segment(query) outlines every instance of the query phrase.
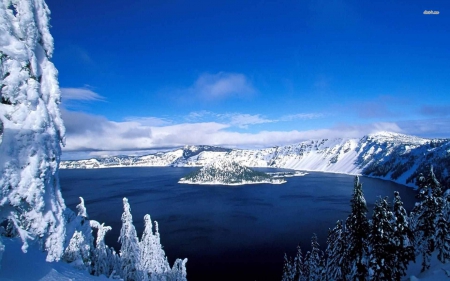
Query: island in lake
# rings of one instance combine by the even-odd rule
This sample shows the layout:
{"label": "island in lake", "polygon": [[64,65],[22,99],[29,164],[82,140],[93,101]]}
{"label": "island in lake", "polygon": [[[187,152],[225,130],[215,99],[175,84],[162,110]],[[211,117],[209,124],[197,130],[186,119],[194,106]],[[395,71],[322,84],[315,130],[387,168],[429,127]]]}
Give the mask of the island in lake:
{"label": "island in lake", "polygon": [[283,178],[286,176],[301,176],[306,174],[297,171],[293,172],[267,173],[256,171],[232,161],[225,159],[219,159],[206,165],[199,170],[192,173],[180,179],[179,183],[190,184],[221,185],[233,185],[256,184],[266,183],[273,184],[281,184],[287,181]]}

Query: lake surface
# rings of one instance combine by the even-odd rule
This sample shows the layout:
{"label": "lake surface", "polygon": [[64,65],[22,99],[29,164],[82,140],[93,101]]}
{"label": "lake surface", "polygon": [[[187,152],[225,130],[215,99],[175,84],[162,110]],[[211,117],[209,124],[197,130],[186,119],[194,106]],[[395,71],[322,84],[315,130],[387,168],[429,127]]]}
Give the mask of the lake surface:
{"label": "lake surface", "polygon": [[[79,201],[78,197],[83,196],[90,218],[109,225],[113,228],[105,237],[107,244],[114,247],[118,253],[120,246],[117,242],[121,226],[121,215],[123,211],[122,198],[127,197],[130,203],[134,224],[140,237],[143,230],[143,218],[146,213],[150,214],[153,221],[158,221],[161,235],[161,242],[171,265],[176,258],[188,258],[187,275],[189,281],[206,280],[281,280],[284,252],[293,255],[299,242],[304,253],[310,249],[310,239],[313,233],[318,234],[319,242],[324,248],[328,229],[333,227],[338,219],[345,220],[350,211],[350,201],[353,188],[354,177],[348,175],[311,172],[307,176],[287,178],[288,182],[281,185],[260,184],[239,186],[185,185],[176,183],[180,178],[192,171],[192,168],[157,168],[131,167],[87,170],[60,170],[62,192],[67,206],[74,210]],[[411,210],[415,201],[415,192],[410,188],[387,181],[362,177],[363,189],[370,213],[378,196],[389,196],[391,203],[394,190],[399,191],[406,209]]]}

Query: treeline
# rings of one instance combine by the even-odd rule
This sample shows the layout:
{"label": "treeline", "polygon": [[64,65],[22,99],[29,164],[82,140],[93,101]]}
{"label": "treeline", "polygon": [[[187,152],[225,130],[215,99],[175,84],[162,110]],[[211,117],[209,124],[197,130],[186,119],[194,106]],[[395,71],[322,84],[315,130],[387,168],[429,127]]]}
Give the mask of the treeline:
{"label": "treeline", "polygon": [[423,271],[430,269],[430,259],[433,252],[437,251],[437,257],[443,264],[450,259],[450,192],[444,192],[431,167],[428,175],[419,174],[416,180],[418,188],[418,201],[409,216],[403,205],[399,192],[395,191],[392,206],[387,198],[381,198],[375,203],[372,218],[368,219],[366,202],[358,176],[355,177],[354,188],[351,203],[351,212],[345,221],[337,221],[336,226],[328,231],[327,244],[325,252],[320,250],[316,234],[311,237],[311,248],[304,256],[299,245],[297,249],[297,253],[294,258],[285,257],[283,270],[282,281],[325,280],[400,280],[405,274],[410,261],[416,262],[416,258],[420,259]]}
{"label": "treeline", "polygon": [[[111,226],[106,226],[88,218],[83,198],[80,197],[81,203],[77,206],[78,214],[73,213],[70,209],[66,209],[66,216],[68,220],[67,227],[67,236],[72,238],[67,241],[62,259],[79,269],[86,270],[91,274],[96,276],[103,275],[113,279],[121,279],[129,281],[186,281],[186,266],[187,259],[177,259],[172,268],[169,265],[167,258],[160,242],[160,235],[158,229],[158,224],[155,220],[154,231],[152,222],[148,214],[144,216],[145,227],[141,238],[139,242],[133,222],[129,203],[127,198],[123,199],[124,211],[122,215],[122,225],[119,240],[121,244],[120,252],[118,255],[113,248],[109,247],[105,244],[104,237],[107,231],[111,230]],[[97,229],[96,238],[94,243],[93,229]]]}

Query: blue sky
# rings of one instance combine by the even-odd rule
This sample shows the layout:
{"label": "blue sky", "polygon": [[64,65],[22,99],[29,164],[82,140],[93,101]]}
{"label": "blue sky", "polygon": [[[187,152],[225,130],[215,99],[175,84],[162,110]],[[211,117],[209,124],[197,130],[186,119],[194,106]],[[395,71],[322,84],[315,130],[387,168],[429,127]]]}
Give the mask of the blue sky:
{"label": "blue sky", "polygon": [[[445,1],[269,1],[108,1],[66,1],[47,0],[51,15],[52,34],[55,40],[55,51],[53,61],[58,69],[63,101],[63,116],[67,129],[67,142],[65,153],[82,150],[97,151],[129,150],[169,148],[186,144],[209,144],[233,147],[262,147],[291,143],[311,138],[332,137],[356,137],[379,130],[386,130],[428,137],[450,137],[450,4]],[[439,15],[424,15],[425,10],[439,11]]]}

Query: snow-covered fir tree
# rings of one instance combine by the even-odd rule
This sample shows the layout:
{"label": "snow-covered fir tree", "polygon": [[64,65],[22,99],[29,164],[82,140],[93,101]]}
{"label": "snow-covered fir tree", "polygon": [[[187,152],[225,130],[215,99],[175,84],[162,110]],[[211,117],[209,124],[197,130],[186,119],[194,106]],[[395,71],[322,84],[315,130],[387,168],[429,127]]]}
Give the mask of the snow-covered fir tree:
{"label": "snow-covered fir tree", "polygon": [[293,265],[295,269],[295,275],[294,280],[297,281],[305,281],[306,279],[304,275],[304,269],[305,265],[304,264],[304,260],[302,252],[300,245],[297,246],[297,251],[296,255],[294,259],[294,263]]}
{"label": "snow-covered fir tree", "polygon": [[367,210],[366,201],[363,194],[362,186],[357,175],[354,182],[354,189],[351,201],[351,212],[346,221],[346,231],[347,250],[346,250],[348,262],[347,267],[349,270],[348,279],[355,280],[366,280],[368,274],[367,261],[368,253],[367,238],[369,231],[369,223],[367,217]]}
{"label": "snow-covered fir tree", "polygon": [[326,266],[327,280],[343,280],[347,273],[346,251],[347,247],[345,232],[341,221],[338,220],[335,227],[331,230],[329,230],[327,241],[326,256]]}
{"label": "snow-covered fir tree", "polygon": [[314,281],[318,281],[323,279],[323,254],[319,247],[320,247],[317,240],[317,235],[314,233],[311,239],[311,250],[307,252],[305,259],[305,274],[306,280]]}
{"label": "snow-covered fir tree", "polygon": [[68,246],[64,252],[64,260],[70,263],[75,267],[79,269],[85,270],[89,270],[91,263],[91,249],[86,241],[84,234],[80,231],[75,231],[70,241]]}
{"label": "snow-covered fir tree", "polygon": [[120,233],[119,241],[121,244],[120,254],[121,268],[121,275],[125,280],[130,281],[137,281],[146,280],[144,275],[140,269],[140,254],[139,243],[136,231],[133,223],[130,206],[127,198],[123,198],[123,203],[124,211],[121,218],[122,222],[122,227]]}
{"label": "snow-covered fir tree", "polygon": [[395,251],[395,242],[393,239],[394,227],[393,220],[394,222],[394,217],[388,203],[387,198],[381,199],[375,203],[368,239],[368,243],[370,247],[370,259],[369,263],[370,269],[370,280],[394,280],[394,267],[397,253]]}
{"label": "snow-covered fir tree", "polygon": [[285,254],[284,257],[283,273],[282,277],[282,281],[304,281],[308,280],[306,274],[308,272],[307,268],[304,267],[308,266],[305,263],[300,245],[298,245],[296,255],[293,260],[290,258]]}
{"label": "snow-covered fir tree", "polygon": [[410,261],[415,261],[415,253],[413,244],[414,236],[409,224],[409,218],[401,200],[399,192],[395,190],[394,194],[393,209],[393,213],[394,219],[392,223],[393,225],[393,232],[392,237],[394,244],[395,259],[392,267],[394,271],[393,276],[393,280],[400,280],[402,276],[406,276],[406,270]]}
{"label": "snow-covered fir tree", "polygon": [[292,260],[292,258],[289,258],[286,253],[284,256],[283,270],[282,281],[293,281],[295,280],[296,270]]}
{"label": "snow-covered fir tree", "polygon": [[60,102],[60,92],[57,80],[57,71],[50,59],[53,53],[53,39],[49,31],[49,9],[43,0],[0,0],[0,28],[1,32],[0,55],[0,77],[2,85],[0,91],[0,199],[0,221],[8,220],[23,241],[22,251],[26,252],[29,240],[38,240],[47,252],[47,261],[59,260],[62,255],[65,233],[65,225],[63,214],[65,207],[60,191],[58,172],[64,129],[58,106]]}
{"label": "snow-covered fir tree", "polygon": [[93,258],[92,274],[97,276],[101,275],[110,276],[119,271],[120,268],[119,259],[113,248],[109,248],[105,243],[104,238],[107,231],[111,230],[111,226],[105,226],[104,223],[101,224],[96,221],[91,220],[90,222],[92,227],[97,229],[96,247],[95,248]]}
{"label": "snow-covered fir tree", "polygon": [[187,275],[186,268],[187,258],[183,259],[176,259],[172,268],[171,273],[169,280],[172,281],[187,281]]}
{"label": "snow-covered fir tree", "polygon": [[149,280],[153,281],[157,281],[162,280],[170,271],[170,267],[161,244],[157,222],[155,220],[155,233],[153,233],[153,227],[150,216],[148,214],[144,216],[144,221],[145,225],[144,230],[140,244],[140,263],[142,271],[148,274]]}
{"label": "snow-covered fir tree", "polygon": [[438,231],[437,224],[441,216],[443,207],[442,192],[440,185],[435,176],[433,171],[433,167],[431,166],[429,174],[425,177],[422,173],[417,178],[416,183],[418,187],[418,193],[417,197],[421,201],[417,203],[413,211],[416,217],[417,223],[415,231],[419,233],[420,239],[417,244],[418,251],[422,257],[422,272],[430,268],[430,260],[432,252],[436,250],[436,232]]}
{"label": "snow-covered fir tree", "polygon": [[[63,257],[64,260],[70,263],[74,263],[75,266],[81,269],[85,269],[92,273],[92,261],[94,254],[94,237],[93,239],[91,224],[89,220],[86,208],[84,204],[84,199],[80,197],[80,203],[76,207],[79,213],[75,216],[70,216],[66,225],[67,227],[66,232],[70,238],[68,245],[65,249]],[[82,257],[84,266],[81,266],[79,261],[73,257]],[[69,209],[64,213],[68,214]],[[79,251],[79,254],[74,252]]]}
{"label": "snow-covered fir tree", "polygon": [[440,203],[442,204],[440,213],[438,215],[436,230],[436,247],[438,250],[438,258],[442,263],[446,263],[450,258],[450,190],[447,190],[444,194],[442,198]]}

